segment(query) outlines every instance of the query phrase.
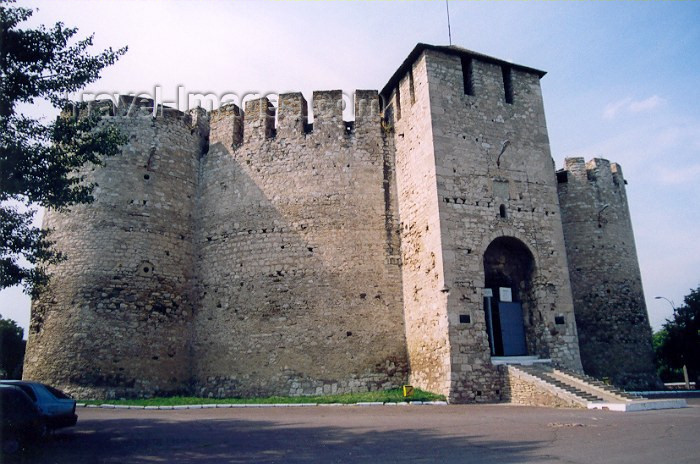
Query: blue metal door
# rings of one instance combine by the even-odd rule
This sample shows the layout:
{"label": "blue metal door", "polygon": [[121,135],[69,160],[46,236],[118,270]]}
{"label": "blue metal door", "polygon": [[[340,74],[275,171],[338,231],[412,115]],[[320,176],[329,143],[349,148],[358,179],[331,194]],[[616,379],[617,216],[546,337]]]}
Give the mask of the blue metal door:
{"label": "blue metal door", "polygon": [[503,349],[503,356],[516,356],[527,355],[522,308],[521,303],[513,302],[500,302],[498,303]]}

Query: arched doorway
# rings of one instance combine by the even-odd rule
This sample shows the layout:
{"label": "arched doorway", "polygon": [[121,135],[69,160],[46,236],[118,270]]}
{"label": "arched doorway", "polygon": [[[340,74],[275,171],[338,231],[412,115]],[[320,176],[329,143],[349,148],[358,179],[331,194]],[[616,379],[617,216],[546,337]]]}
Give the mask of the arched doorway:
{"label": "arched doorway", "polygon": [[532,287],[532,281],[535,270],[534,257],[526,245],[518,239],[511,237],[499,237],[492,241],[484,253],[485,292],[484,307],[492,356],[523,356],[528,355],[524,316],[535,303]]}

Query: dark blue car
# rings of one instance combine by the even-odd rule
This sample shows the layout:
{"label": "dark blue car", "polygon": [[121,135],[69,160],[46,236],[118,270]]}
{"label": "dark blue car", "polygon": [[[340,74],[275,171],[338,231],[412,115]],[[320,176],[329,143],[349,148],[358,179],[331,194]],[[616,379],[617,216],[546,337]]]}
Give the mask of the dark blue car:
{"label": "dark blue car", "polygon": [[0,385],[10,385],[19,388],[29,396],[45,418],[47,427],[52,430],[76,425],[77,421],[76,406],[76,401],[61,391],[50,386],[37,382],[13,380],[2,380]]}
{"label": "dark blue car", "polygon": [[11,455],[20,451],[29,442],[43,437],[47,432],[45,418],[28,395],[18,387],[7,385],[0,385],[0,420],[1,424],[0,433],[0,460],[3,455]]}

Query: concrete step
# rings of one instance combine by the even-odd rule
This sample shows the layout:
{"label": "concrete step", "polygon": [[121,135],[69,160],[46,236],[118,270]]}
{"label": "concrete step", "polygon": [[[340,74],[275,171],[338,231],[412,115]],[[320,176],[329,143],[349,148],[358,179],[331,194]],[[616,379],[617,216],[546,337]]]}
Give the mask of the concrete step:
{"label": "concrete step", "polygon": [[558,371],[564,374],[601,389],[613,395],[615,395],[625,399],[641,399],[642,397],[634,395],[629,394],[623,390],[619,389],[612,385],[603,382],[597,379],[584,374],[575,373],[575,372],[566,371],[555,369],[555,371]]}
{"label": "concrete step", "polygon": [[529,374],[540,379],[541,380],[557,387],[577,397],[584,402],[595,401],[603,401],[603,398],[593,394],[588,391],[578,388],[560,380],[549,374],[554,370],[545,366],[544,368],[537,366],[518,366],[523,370]]}
{"label": "concrete step", "polygon": [[577,373],[554,368],[547,364],[530,363],[528,364],[508,365],[508,369],[514,369],[540,381],[538,385],[542,388],[547,389],[548,393],[579,404],[589,409],[603,409],[612,411],[627,412],[660,409],[666,409],[688,407],[684,399],[668,399],[652,400],[632,395],[585,375]]}

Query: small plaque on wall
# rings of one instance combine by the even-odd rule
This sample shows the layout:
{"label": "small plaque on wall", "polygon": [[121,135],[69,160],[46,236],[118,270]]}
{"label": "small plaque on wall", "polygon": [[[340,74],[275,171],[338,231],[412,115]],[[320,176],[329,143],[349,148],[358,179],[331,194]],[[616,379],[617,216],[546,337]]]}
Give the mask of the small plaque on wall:
{"label": "small plaque on wall", "polygon": [[512,292],[511,288],[503,287],[499,287],[499,300],[502,302],[512,302]]}

